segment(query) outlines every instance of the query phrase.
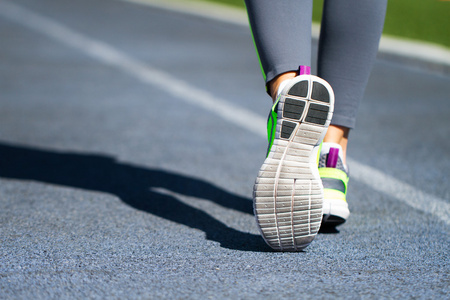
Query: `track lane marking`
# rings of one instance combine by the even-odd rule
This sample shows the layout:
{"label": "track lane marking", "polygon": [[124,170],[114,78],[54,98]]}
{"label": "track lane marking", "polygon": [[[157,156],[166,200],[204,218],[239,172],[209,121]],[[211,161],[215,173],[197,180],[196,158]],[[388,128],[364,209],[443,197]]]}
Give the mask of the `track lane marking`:
{"label": "track lane marking", "polygon": [[[174,97],[207,110],[232,123],[261,137],[266,138],[266,119],[244,108],[234,106],[226,101],[200,89],[192,86],[188,83],[175,77],[168,73],[154,68],[147,64],[131,57],[107,44],[84,35],[73,30],[51,19],[12,3],[0,0],[0,15],[4,17],[80,51],[103,63],[117,68],[146,84],[159,87]],[[408,205],[413,208],[432,215],[450,225],[450,204],[443,199],[426,193],[412,186],[382,172],[372,167],[368,166],[349,158],[349,162],[352,166],[352,178],[365,184],[375,191],[383,193]]]}

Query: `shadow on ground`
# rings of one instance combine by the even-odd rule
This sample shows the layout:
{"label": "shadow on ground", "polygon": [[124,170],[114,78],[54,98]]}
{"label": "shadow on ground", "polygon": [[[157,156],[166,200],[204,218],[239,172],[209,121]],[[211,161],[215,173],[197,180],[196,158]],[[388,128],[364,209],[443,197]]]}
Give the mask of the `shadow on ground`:
{"label": "shadow on ground", "polygon": [[15,179],[31,180],[94,191],[106,192],[117,196],[125,203],[135,208],[169,220],[181,224],[204,231],[208,239],[218,242],[225,248],[248,251],[265,251],[269,250],[260,236],[241,232],[229,227],[202,211],[183,203],[173,196],[157,192],[154,188],[162,188],[183,195],[210,200],[222,206],[252,215],[252,203],[250,199],[239,196],[226,191],[205,181],[162,170],[145,168],[119,162],[110,156],[51,151],[51,150],[36,149],[0,143],[0,177]]}

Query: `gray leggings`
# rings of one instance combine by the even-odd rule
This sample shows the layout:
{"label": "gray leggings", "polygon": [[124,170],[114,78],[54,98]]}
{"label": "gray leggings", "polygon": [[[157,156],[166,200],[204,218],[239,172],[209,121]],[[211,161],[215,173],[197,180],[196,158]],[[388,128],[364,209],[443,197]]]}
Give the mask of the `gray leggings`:
{"label": "gray leggings", "polygon": [[[354,128],[357,111],[365,89],[375,59],[384,22],[387,0],[324,0],[324,6],[319,43],[318,64],[318,75],[328,81],[332,86],[336,97],[335,110],[331,124]],[[312,0],[245,0],[249,17],[252,32],[266,83],[285,72],[298,70],[299,65],[311,66],[311,38]]]}

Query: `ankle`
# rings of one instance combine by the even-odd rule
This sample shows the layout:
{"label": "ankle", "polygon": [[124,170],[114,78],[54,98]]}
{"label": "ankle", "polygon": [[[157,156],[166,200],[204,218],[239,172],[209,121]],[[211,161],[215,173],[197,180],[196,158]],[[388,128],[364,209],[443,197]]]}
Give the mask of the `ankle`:
{"label": "ankle", "polygon": [[346,155],[347,151],[348,137],[350,129],[346,127],[335,125],[330,125],[324,138],[323,142],[326,143],[334,143],[339,145],[342,150],[342,157],[344,165],[346,165]]}
{"label": "ankle", "polygon": [[272,98],[273,102],[275,102],[277,97],[279,88],[281,84],[283,81],[295,78],[297,76],[297,72],[291,71],[292,72],[287,72],[279,75],[273,79],[267,84],[269,92]]}

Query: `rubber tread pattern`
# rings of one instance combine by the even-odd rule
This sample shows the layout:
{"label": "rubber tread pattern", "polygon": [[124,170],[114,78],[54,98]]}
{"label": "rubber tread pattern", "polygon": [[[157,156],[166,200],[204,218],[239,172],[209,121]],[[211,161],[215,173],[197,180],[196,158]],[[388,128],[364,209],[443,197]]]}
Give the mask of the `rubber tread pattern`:
{"label": "rubber tread pattern", "polygon": [[299,97],[306,98],[308,93],[308,81],[304,80],[305,81],[301,81],[292,86],[289,91],[288,94]]}
{"label": "rubber tread pattern", "polygon": [[312,90],[311,99],[315,100],[329,103],[330,101],[330,96],[328,91],[326,87],[320,83],[314,81]]}
{"label": "rubber tread pattern", "polygon": [[306,117],[305,120],[307,122],[323,125],[326,123],[328,114],[329,108],[328,106],[312,103],[311,103]]}
{"label": "rubber tread pattern", "polygon": [[287,121],[283,121],[282,124],[281,133],[281,137],[287,139],[289,139],[296,126],[296,123]]}
{"label": "rubber tread pattern", "polygon": [[290,98],[286,98],[285,101],[283,112],[283,117],[292,119],[299,120],[302,116],[305,106],[305,101],[298,100]]}

